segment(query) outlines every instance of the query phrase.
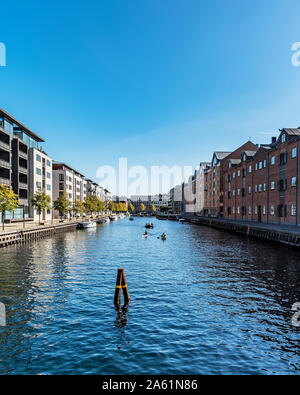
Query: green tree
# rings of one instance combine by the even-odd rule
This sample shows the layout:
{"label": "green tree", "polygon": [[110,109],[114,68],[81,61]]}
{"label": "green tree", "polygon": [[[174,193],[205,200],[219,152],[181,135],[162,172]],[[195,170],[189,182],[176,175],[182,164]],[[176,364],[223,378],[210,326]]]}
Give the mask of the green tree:
{"label": "green tree", "polygon": [[146,207],[142,202],[139,206],[139,210],[142,212],[144,212],[146,209]]}
{"label": "green tree", "polygon": [[2,215],[2,221],[3,229],[4,231],[4,227],[5,213],[7,211],[14,211],[19,205],[18,196],[12,191],[10,187],[4,185],[0,185],[0,211]]}
{"label": "green tree", "polygon": [[152,213],[156,212],[156,208],[154,204],[153,203],[150,205],[150,209]]}
{"label": "green tree", "polygon": [[76,214],[80,214],[82,215],[83,211],[84,213],[85,207],[83,203],[80,199],[77,199],[73,205],[73,210]]}
{"label": "green tree", "polygon": [[127,206],[125,202],[121,202],[123,203],[119,203],[119,207],[118,208],[120,212],[126,212],[127,210]]}
{"label": "green tree", "polygon": [[45,209],[50,209],[51,207],[51,199],[49,195],[47,195],[43,192],[39,192],[39,193],[34,194],[32,198],[31,199],[31,203],[32,205],[36,210],[39,216],[39,225],[40,223],[40,217],[42,213]]}
{"label": "green tree", "polygon": [[88,196],[84,204],[87,212],[90,212],[88,213],[93,214],[97,209],[97,203],[96,201],[97,197],[93,196]]}
{"label": "green tree", "polygon": [[108,206],[110,211],[112,212],[116,212],[117,210],[117,204],[114,202],[109,202],[109,205]]}
{"label": "green tree", "polygon": [[131,203],[128,204],[128,209],[131,213],[135,211],[135,208],[133,204]]}
{"label": "green tree", "polygon": [[69,209],[71,204],[69,200],[67,199],[66,194],[64,191],[63,194],[56,199],[58,200],[55,200],[53,205],[55,210],[57,210],[58,211],[61,218],[62,219],[65,214]]}

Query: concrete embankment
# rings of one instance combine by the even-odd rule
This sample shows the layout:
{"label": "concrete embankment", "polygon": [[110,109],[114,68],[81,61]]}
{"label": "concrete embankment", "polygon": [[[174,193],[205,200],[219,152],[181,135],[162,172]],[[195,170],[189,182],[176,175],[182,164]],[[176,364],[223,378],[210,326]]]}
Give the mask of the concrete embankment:
{"label": "concrete embankment", "polygon": [[187,218],[187,221],[194,224],[201,225],[209,226],[214,228],[231,232],[243,235],[248,237],[270,242],[286,246],[295,248],[300,249],[300,229],[295,232],[292,226],[290,230],[284,229],[279,229],[278,225],[273,227],[269,224],[264,227],[262,224],[256,225],[255,223],[249,224],[236,223],[233,221],[228,221],[219,219],[215,219],[202,217],[195,218]]}
{"label": "concrete embankment", "polygon": [[33,241],[41,239],[47,237],[51,237],[57,233],[62,232],[75,230],[77,226],[77,222],[72,222],[70,223],[65,223],[54,225],[32,228],[13,231],[8,232],[0,234],[0,248],[15,244],[24,243]]}

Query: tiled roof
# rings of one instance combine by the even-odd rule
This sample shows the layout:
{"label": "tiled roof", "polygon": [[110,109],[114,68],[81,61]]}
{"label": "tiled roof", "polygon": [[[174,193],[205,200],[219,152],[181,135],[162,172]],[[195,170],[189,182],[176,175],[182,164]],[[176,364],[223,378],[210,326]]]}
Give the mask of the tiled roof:
{"label": "tiled roof", "polygon": [[221,160],[225,158],[232,153],[230,152],[215,152],[216,158],[219,160]]}
{"label": "tiled roof", "polygon": [[253,157],[256,153],[258,151],[244,151],[244,152],[247,156],[248,157]]}
{"label": "tiled roof", "polygon": [[228,160],[232,163],[231,164],[237,165],[241,163],[241,159],[230,159]]}
{"label": "tiled roof", "polygon": [[283,131],[287,133],[289,135],[300,135],[300,128],[296,129],[298,128],[284,128],[280,131]]}

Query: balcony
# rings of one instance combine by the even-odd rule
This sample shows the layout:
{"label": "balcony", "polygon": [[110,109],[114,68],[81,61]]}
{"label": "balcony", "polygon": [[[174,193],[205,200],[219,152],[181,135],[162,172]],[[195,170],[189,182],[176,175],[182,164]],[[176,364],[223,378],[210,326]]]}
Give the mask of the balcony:
{"label": "balcony", "polygon": [[0,141],[0,148],[6,151],[9,151],[10,153],[10,145],[7,143],[1,140]]}
{"label": "balcony", "polygon": [[28,169],[24,167],[19,165],[19,172],[27,175],[28,173]]}
{"label": "balcony", "polygon": [[21,182],[19,182],[19,189],[22,189],[27,190],[28,188],[28,187],[27,183]]}
{"label": "balcony", "polygon": [[7,169],[10,169],[10,163],[2,159],[0,159],[0,167]]}
{"label": "balcony", "polygon": [[9,186],[10,184],[10,180],[6,178],[0,178],[0,185],[5,185]]}
{"label": "balcony", "polygon": [[19,151],[19,157],[20,157],[27,160],[28,158],[28,154],[20,150]]}

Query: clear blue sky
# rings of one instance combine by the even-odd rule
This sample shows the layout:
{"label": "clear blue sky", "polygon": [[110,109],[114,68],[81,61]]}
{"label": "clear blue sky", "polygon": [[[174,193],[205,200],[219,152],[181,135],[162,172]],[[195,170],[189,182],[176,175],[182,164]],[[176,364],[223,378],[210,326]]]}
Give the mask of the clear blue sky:
{"label": "clear blue sky", "polygon": [[269,142],[271,131],[277,135],[278,127],[300,127],[300,69],[291,66],[292,44],[300,39],[300,0],[217,0],[212,2],[196,0],[152,0],[44,1],[28,1],[3,2],[1,8],[0,42],[5,42],[7,50],[7,68],[0,67],[1,95],[0,105],[46,140],[45,150],[56,160],[65,161],[93,179],[99,165],[115,165],[121,156],[127,157],[130,165],[196,165],[201,161],[210,160],[214,150],[232,150],[250,137],[256,143]]}

